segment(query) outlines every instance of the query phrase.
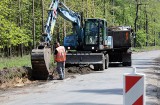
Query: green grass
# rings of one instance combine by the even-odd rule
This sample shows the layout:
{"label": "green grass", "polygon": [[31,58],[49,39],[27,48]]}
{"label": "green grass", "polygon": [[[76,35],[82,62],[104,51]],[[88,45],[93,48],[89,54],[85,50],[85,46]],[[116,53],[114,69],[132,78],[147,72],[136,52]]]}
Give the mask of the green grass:
{"label": "green grass", "polygon": [[0,58],[0,69],[3,69],[5,67],[9,68],[16,67],[29,66],[31,66],[31,60],[30,55],[25,55],[27,56],[19,57],[5,58]]}
{"label": "green grass", "polygon": [[156,50],[160,50],[160,46],[149,46],[147,47],[138,47],[134,48],[133,46],[132,51],[134,52],[138,52],[149,51]]}

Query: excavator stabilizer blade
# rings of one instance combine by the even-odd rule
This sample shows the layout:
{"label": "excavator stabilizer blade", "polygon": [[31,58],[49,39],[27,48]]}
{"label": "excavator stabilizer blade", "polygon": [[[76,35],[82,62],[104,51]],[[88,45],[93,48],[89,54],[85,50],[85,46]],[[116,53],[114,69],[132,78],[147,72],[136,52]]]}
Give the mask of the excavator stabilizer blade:
{"label": "excavator stabilizer blade", "polygon": [[81,65],[95,64],[102,64],[103,62],[102,58],[103,60],[103,54],[101,53],[68,53],[66,59],[67,57],[66,62],[66,64],[70,65],[75,64],[79,64],[77,65],[83,64]]}

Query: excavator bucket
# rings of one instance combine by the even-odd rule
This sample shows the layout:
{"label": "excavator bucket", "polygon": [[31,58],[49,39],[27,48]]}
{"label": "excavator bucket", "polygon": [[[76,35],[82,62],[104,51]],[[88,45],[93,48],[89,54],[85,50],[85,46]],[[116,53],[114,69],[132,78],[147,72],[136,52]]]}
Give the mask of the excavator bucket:
{"label": "excavator bucket", "polygon": [[33,49],[31,55],[32,72],[32,78],[36,79],[37,80],[46,80],[48,78],[49,72],[49,66],[51,54],[51,49],[49,48],[45,48],[45,47],[42,49]]}

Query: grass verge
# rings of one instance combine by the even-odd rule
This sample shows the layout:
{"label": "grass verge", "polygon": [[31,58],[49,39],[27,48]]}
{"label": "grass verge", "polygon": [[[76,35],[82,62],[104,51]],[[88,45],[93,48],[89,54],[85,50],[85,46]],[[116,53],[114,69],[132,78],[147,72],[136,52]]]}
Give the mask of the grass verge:
{"label": "grass verge", "polygon": [[135,52],[140,52],[149,51],[156,50],[160,50],[160,46],[149,46],[147,47],[135,47],[137,48],[132,47],[132,51]]}
{"label": "grass verge", "polygon": [[22,57],[18,57],[6,58],[0,58],[0,69],[7,68],[18,67],[27,66],[31,66],[31,59],[30,55],[26,55]]}

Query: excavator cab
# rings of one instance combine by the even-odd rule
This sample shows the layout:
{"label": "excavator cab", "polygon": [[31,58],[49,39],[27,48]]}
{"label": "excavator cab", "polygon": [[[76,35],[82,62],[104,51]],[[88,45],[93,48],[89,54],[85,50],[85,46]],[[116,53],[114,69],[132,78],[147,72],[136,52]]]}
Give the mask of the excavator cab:
{"label": "excavator cab", "polygon": [[86,50],[94,52],[94,51],[105,50],[103,49],[107,48],[107,42],[108,44],[107,39],[108,35],[106,31],[107,23],[105,20],[101,19],[87,19],[85,20],[84,33],[84,45],[83,47],[86,52]]}

